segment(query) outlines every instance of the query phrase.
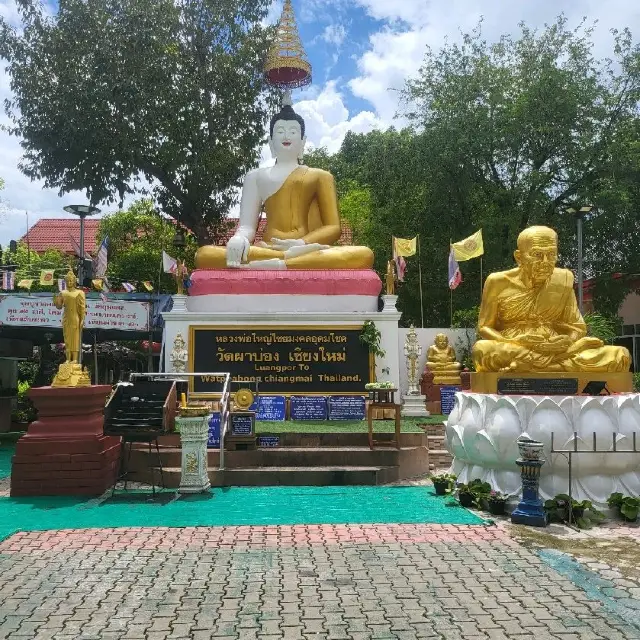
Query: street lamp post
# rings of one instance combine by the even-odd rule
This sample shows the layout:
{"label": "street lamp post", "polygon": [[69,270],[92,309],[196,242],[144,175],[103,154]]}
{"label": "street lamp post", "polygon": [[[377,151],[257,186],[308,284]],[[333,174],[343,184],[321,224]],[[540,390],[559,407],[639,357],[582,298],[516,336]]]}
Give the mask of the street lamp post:
{"label": "street lamp post", "polygon": [[85,218],[96,214],[100,213],[100,209],[86,205],[70,205],[63,208],[66,212],[76,215],[80,218],[80,264],[78,270],[78,282],[80,287],[83,287],[84,277],[84,261],[85,257],[84,244],[84,224]]}
{"label": "street lamp post", "polygon": [[[80,220],[80,263],[78,269],[78,286],[82,288],[84,279],[84,261],[85,257],[84,244],[84,222],[86,217],[100,213],[99,209],[95,207],[84,205],[71,205],[63,207],[64,211],[78,216]],[[82,364],[82,333],[80,339],[80,348],[78,354],[78,362]]]}
{"label": "street lamp post", "polygon": [[583,222],[585,215],[589,213],[593,208],[594,206],[586,205],[577,210],[572,208],[568,209],[567,212],[576,216],[577,224],[577,245],[578,257],[577,261],[578,291],[578,305],[581,316],[583,313]]}

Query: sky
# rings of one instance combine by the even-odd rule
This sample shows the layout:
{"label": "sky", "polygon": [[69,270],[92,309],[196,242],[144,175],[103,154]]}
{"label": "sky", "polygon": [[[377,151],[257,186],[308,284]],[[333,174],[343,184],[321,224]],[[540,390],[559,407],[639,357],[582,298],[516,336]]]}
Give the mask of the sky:
{"label": "sky", "polygon": [[[313,68],[313,85],[293,94],[294,107],[306,120],[309,146],[323,146],[333,153],[338,150],[347,131],[361,133],[403,124],[399,108],[398,94],[407,79],[415,75],[419,69],[427,46],[437,50],[447,41],[459,41],[462,33],[469,32],[483,19],[482,33],[488,41],[495,41],[503,34],[517,34],[520,21],[533,28],[541,28],[562,12],[568,17],[570,26],[577,26],[583,17],[596,24],[594,53],[598,58],[612,54],[612,39],[609,29],[628,27],[640,39],[640,2],[636,0],[459,0],[292,0],[302,40]],[[0,219],[0,245],[5,246],[12,239],[18,239],[26,232],[27,214],[30,226],[41,217],[67,217],[62,208],[67,204],[86,204],[85,193],[76,192],[59,196],[56,190],[43,188],[40,181],[32,182],[18,170],[21,153],[20,140],[0,130],[0,175],[5,181],[5,189],[0,194],[4,206]],[[0,16],[17,26],[19,19],[14,0],[0,0]],[[10,97],[10,79],[0,62],[0,102]],[[268,20],[277,22],[282,6],[282,0],[275,0]],[[0,112],[0,125],[9,123],[6,114]],[[268,161],[268,151],[263,151],[263,164]],[[112,204],[103,208],[105,212],[115,210]]]}

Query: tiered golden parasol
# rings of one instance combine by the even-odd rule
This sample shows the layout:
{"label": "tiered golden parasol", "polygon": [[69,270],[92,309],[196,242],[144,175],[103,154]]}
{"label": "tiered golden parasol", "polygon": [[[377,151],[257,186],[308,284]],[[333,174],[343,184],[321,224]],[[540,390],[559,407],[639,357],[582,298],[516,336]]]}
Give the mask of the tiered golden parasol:
{"label": "tiered golden parasol", "polygon": [[279,20],[275,42],[269,51],[264,69],[265,80],[270,84],[286,91],[287,97],[285,103],[290,102],[290,90],[311,84],[312,78],[312,71],[300,39],[291,0],[285,0],[282,14]]}

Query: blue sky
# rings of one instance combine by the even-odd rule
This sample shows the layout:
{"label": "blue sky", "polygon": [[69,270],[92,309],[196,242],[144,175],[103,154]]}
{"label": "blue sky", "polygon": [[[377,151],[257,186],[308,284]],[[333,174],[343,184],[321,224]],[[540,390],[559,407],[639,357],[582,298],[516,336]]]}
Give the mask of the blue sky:
{"label": "blue sky", "polygon": [[[488,41],[495,41],[504,33],[517,33],[520,20],[537,29],[564,12],[573,27],[585,16],[589,22],[598,22],[594,38],[596,56],[603,57],[611,53],[611,28],[630,27],[636,39],[640,41],[640,2],[636,0],[462,0],[292,0],[302,39],[313,67],[314,85],[294,95],[295,108],[306,118],[308,142],[312,146],[325,146],[331,151],[337,151],[347,131],[365,132],[403,122],[393,119],[398,111],[397,91],[419,68],[427,45],[438,50],[446,40],[458,41],[462,32],[469,32],[483,16],[483,34]],[[74,193],[59,197],[55,190],[43,189],[41,183],[29,181],[17,168],[21,153],[18,140],[0,130],[0,176],[6,181],[6,189],[0,195],[4,202],[4,210],[0,215],[0,244],[5,245],[12,239],[18,239],[25,231],[27,209],[31,224],[38,218],[66,216],[61,208],[67,204],[87,202],[83,193]],[[14,0],[0,0],[0,15],[13,24],[19,24]],[[10,97],[9,78],[0,64],[0,100]],[[276,21],[282,7],[282,0],[275,0],[269,19]],[[7,124],[7,117],[0,112],[0,124]],[[263,149],[263,161],[267,161],[268,153]]]}

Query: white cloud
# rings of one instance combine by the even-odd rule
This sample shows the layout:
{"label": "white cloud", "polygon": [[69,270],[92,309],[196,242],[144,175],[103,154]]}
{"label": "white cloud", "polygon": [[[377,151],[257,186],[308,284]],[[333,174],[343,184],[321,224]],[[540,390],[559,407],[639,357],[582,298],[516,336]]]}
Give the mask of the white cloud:
{"label": "white cloud", "polygon": [[324,30],[321,36],[321,39],[328,43],[337,47],[340,47],[344,41],[346,36],[346,30],[343,24],[329,24]]}
{"label": "white cloud", "polygon": [[[358,60],[359,75],[350,81],[349,86],[355,95],[370,102],[378,115],[385,123],[390,124],[398,108],[397,90],[402,89],[407,78],[415,75],[421,65],[426,46],[436,50],[444,44],[445,39],[459,41],[461,32],[470,32],[483,17],[482,33],[485,39],[492,42],[505,33],[517,34],[520,21],[534,28],[542,28],[544,24],[553,22],[560,13],[564,12],[572,26],[577,26],[585,15],[589,23],[598,22],[594,38],[594,56],[603,57],[611,54],[612,38],[608,30],[629,26],[636,36],[640,36],[640,4],[635,0],[610,0],[604,3],[593,0],[540,0],[536,2],[514,2],[507,0],[404,0],[393,2],[386,0],[354,0],[373,17],[387,22],[379,32],[370,35],[369,48]],[[334,0],[340,7],[342,0]]]}

